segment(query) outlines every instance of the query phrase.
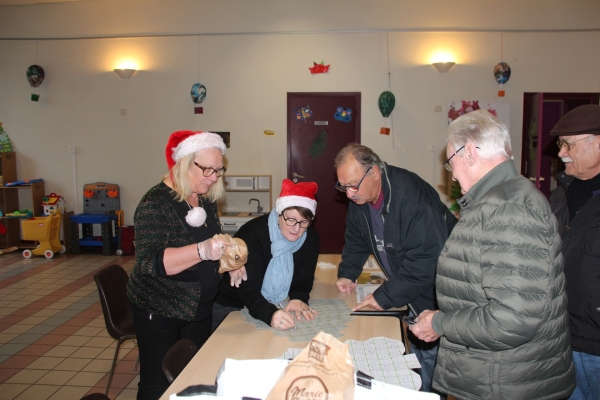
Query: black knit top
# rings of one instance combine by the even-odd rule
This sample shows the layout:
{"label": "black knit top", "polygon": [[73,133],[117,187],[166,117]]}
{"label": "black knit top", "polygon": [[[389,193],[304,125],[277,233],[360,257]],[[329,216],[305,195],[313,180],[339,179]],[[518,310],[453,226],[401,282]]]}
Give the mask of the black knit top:
{"label": "black knit top", "polygon": [[135,230],[136,262],[127,287],[128,297],[137,306],[150,312],[163,316],[191,321],[200,320],[210,315],[213,301],[217,293],[220,277],[218,271],[219,263],[215,261],[203,261],[175,275],[167,276],[163,264],[164,249],[181,247],[208,239],[221,232],[221,227],[218,217],[216,204],[203,199],[202,205],[207,214],[206,224],[195,228],[190,226],[184,221],[189,209],[188,203],[175,201],[175,194],[163,181],[152,188],[144,195],[135,212],[134,218]]}

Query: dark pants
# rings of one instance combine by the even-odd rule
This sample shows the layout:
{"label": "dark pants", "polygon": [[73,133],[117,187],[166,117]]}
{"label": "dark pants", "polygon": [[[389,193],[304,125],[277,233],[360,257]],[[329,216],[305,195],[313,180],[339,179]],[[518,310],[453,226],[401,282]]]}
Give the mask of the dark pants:
{"label": "dark pants", "polygon": [[229,313],[233,311],[238,311],[242,308],[223,306],[215,302],[212,309],[212,328],[211,332],[214,332],[225,318],[226,318]]}
{"label": "dark pants", "polygon": [[132,304],[135,329],[140,358],[140,380],[138,386],[137,400],[156,400],[164,393],[169,386],[168,380],[162,370],[162,359],[171,346],[180,339],[185,338],[189,339],[201,347],[211,334],[211,315],[200,321],[189,321],[164,317],[149,312]]}
{"label": "dark pants", "polygon": [[[432,387],[434,372],[437,361],[437,355],[439,347],[439,340],[432,342],[425,342],[419,339],[409,330],[407,332],[408,339],[410,343],[410,353],[415,354],[421,366],[420,374],[422,382],[422,385],[420,391],[439,394],[441,400],[445,400],[447,395],[439,393],[435,390]],[[411,311],[408,315],[415,316]]]}

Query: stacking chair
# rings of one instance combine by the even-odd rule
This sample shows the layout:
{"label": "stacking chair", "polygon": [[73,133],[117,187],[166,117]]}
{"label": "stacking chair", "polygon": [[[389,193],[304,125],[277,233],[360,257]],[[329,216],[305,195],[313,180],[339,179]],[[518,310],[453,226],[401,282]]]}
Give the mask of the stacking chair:
{"label": "stacking chair", "polygon": [[101,393],[94,393],[87,395],[80,399],[81,400],[109,400],[111,399],[107,396]]}
{"label": "stacking chair", "polygon": [[118,357],[120,346],[125,340],[136,339],[134,328],[133,315],[126,292],[126,286],[129,278],[125,270],[119,265],[111,265],[104,268],[93,276],[97,286],[104,317],[106,328],[110,336],[118,340],[114,356],[106,390],[106,395],[108,395]]}
{"label": "stacking chair", "polygon": [[180,339],[169,349],[163,358],[162,365],[162,369],[170,384],[173,382],[197,352],[199,348],[194,342],[188,339]]}

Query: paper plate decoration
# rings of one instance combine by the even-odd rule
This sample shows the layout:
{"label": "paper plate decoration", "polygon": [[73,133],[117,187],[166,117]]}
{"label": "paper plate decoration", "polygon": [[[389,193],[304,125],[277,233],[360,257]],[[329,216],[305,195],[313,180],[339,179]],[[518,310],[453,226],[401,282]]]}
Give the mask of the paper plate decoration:
{"label": "paper plate decoration", "polygon": [[349,109],[345,109],[341,106],[337,107],[336,112],[333,116],[336,120],[348,123],[352,120],[352,109],[348,108]]}
{"label": "paper plate decoration", "polygon": [[296,119],[301,120],[302,120],[306,123],[308,119],[312,118],[313,114],[312,109],[311,111],[310,106],[306,105],[308,106],[298,108],[296,111]]}
{"label": "paper plate decoration", "polygon": [[506,83],[509,79],[511,75],[511,69],[508,64],[504,62],[499,62],[494,68],[494,76],[496,80],[500,85],[500,88],[498,92],[498,97],[504,97],[505,93],[502,89],[502,85]]}
{"label": "paper plate decoration", "polygon": [[314,66],[309,68],[309,69],[311,72],[311,74],[326,73],[328,72],[330,65],[325,65],[323,60],[320,64],[318,64],[315,62],[313,62]]}
{"label": "paper plate decoration", "polygon": [[392,112],[395,106],[395,97],[392,92],[388,91],[383,91],[379,97],[378,101],[378,105],[383,118],[382,126],[379,133],[389,135],[390,131],[389,122],[388,117]]}
{"label": "paper plate decoration", "polygon": [[27,70],[26,74],[29,84],[33,87],[39,87],[42,83],[44,81],[45,75],[44,69],[41,66],[37,65],[31,65]]}

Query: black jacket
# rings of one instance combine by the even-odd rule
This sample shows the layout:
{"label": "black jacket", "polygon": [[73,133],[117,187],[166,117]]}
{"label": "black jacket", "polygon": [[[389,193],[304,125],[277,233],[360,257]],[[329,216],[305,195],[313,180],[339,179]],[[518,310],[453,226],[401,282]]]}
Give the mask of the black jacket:
{"label": "black jacket", "polygon": [[[425,309],[436,310],[435,291],[434,286],[438,257],[446,240],[457,221],[432,186],[412,172],[386,164],[381,176],[384,199],[383,212],[385,249],[393,274],[374,294],[375,300],[384,309],[409,305],[417,315]],[[382,265],[373,236],[371,219],[368,203],[360,206],[350,201],[346,221],[345,243],[342,253],[342,261],[339,266],[338,278],[346,278],[355,281],[360,274],[369,255],[373,254],[380,265]]]}
{"label": "black jacket", "polygon": [[557,177],[561,185],[553,193],[551,197],[551,207],[559,223],[559,232],[563,241],[562,251],[565,259],[565,273],[567,284],[566,288],[568,299],[569,325],[571,333],[573,350],[600,356],[600,194],[595,195],[584,205],[570,222],[566,194],[566,189],[574,178],[568,176],[562,171]]}
{"label": "black jacket", "polygon": [[[218,294],[215,302],[223,306],[247,308],[252,316],[270,325],[272,316],[277,311],[277,307],[267,301],[261,293],[262,283],[269,263],[272,257],[268,223],[269,214],[252,219],[242,226],[234,236],[243,240],[247,245],[249,254],[246,268],[248,280],[240,284],[239,288],[231,287],[227,274],[221,281]],[[300,300],[308,304],[310,293],[312,289],[314,277],[320,246],[319,235],[312,226],[307,229],[307,236],[301,248],[293,254],[294,270],[288,298]]]}

